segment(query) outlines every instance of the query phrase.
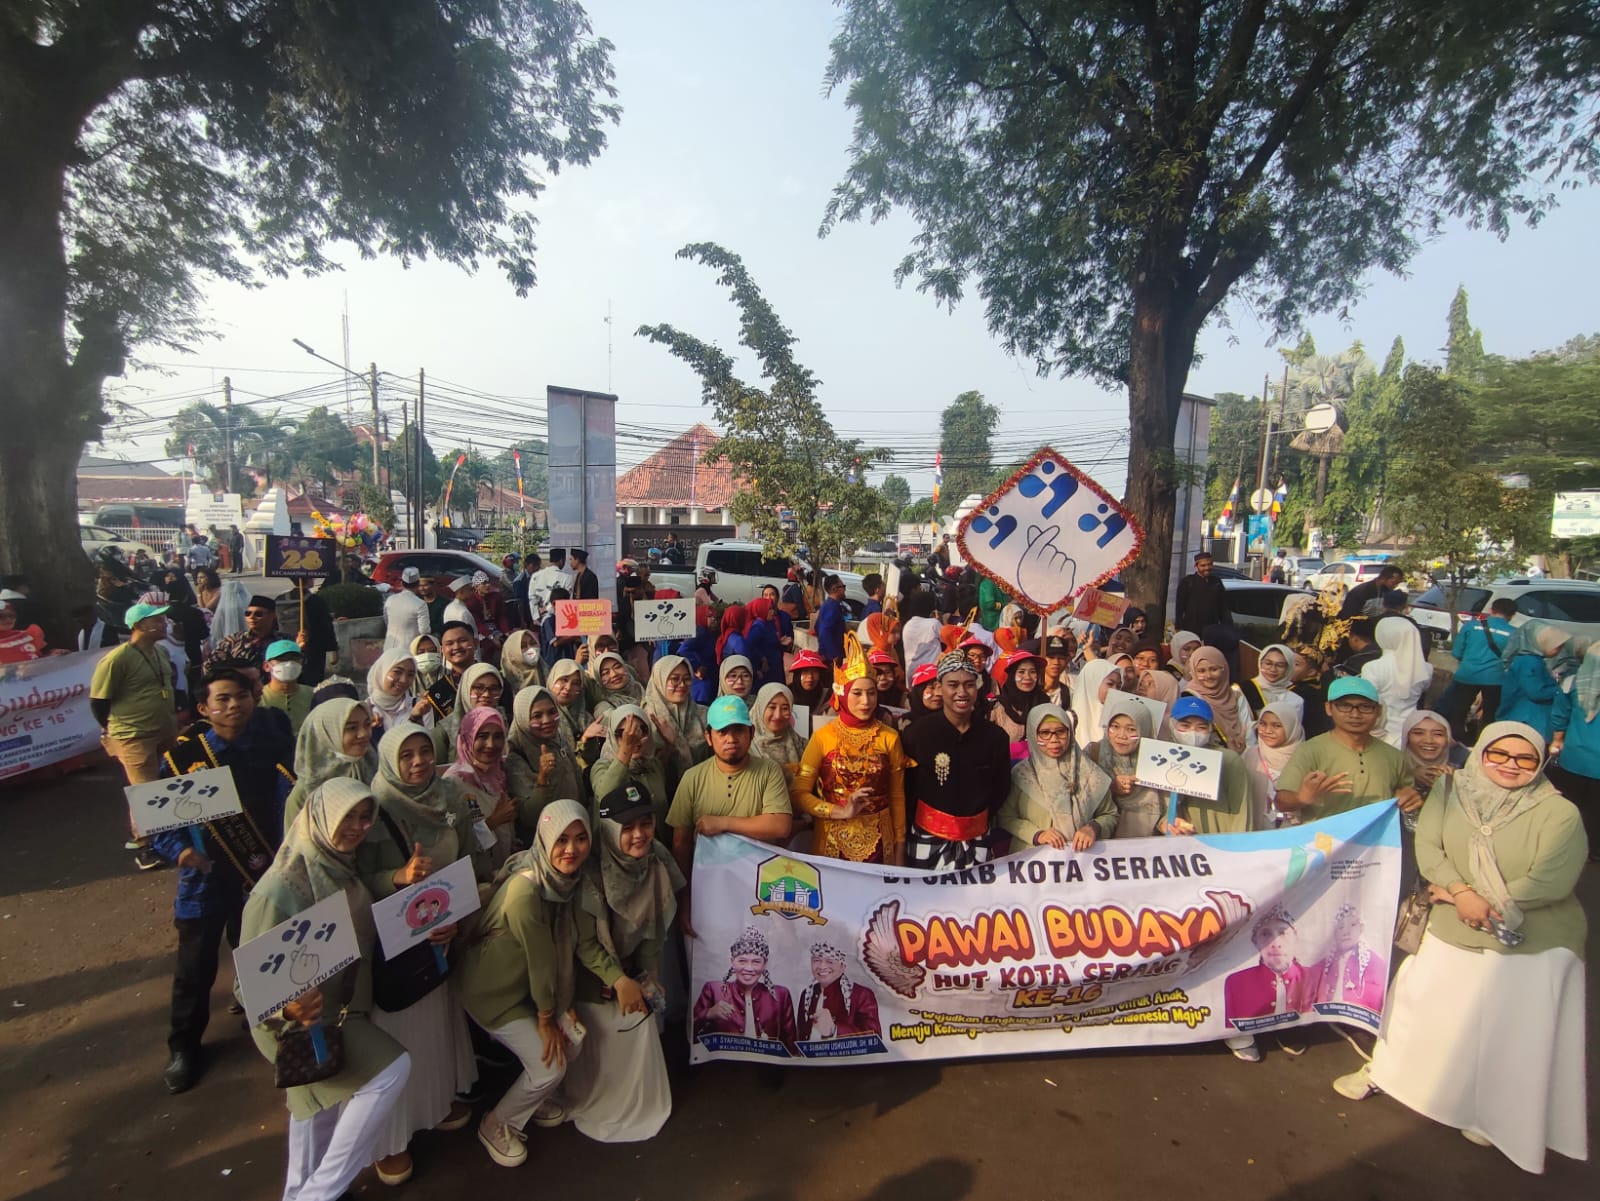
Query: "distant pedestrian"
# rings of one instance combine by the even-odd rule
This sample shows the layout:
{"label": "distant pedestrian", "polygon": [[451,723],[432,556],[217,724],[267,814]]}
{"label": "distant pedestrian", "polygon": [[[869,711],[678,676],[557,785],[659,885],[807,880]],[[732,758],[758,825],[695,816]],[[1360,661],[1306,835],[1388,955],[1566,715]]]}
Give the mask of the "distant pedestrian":
{"label": "distant pedestrian", "polygon": [[1473,702],[1477,701],[1480,708],[1479,728],[1495,721],[1505,674],[1502,658],[1515,631],[1510,621],[1516,612],[1515,600],[1502,597],[1491,602],[1489,614],[1478,614],[1475,620],[1461,622],[1450,651],[1459,664],[1449,685],[1437,704],[1437,711],[1445,717],[1457,742],[1468,744],[1466,724]]}
{"label": "distant pedestrian", "polygon": [[415,638],[433,633],[427,603],[419,594],[421,578],[418,567],[405,567],[401,573],[401,587],[390,595],[384,603],[384,613],[386,626],[385,651],[406,651]]}
{"label": "distant pedestrian", "polygon": [[1176,628],[1201,636],[1209,625],[1234,625],[1228,605],[1222,580],[1213,574],[1214,560],[1211,554],[1201,551],[1194,556],[1194,571],[1179,582],[1176,599]]}
{"label": "distant pedestrian", "polygon": [[1380,601],[1385,592],[1398,589],[1404,580],[1404,573],[1398,566],[1385,565],[1374,579],[1356,585],[1349,590],[1338,615],[1342,620],[1365,615],[1365,607],[1369,602]]}

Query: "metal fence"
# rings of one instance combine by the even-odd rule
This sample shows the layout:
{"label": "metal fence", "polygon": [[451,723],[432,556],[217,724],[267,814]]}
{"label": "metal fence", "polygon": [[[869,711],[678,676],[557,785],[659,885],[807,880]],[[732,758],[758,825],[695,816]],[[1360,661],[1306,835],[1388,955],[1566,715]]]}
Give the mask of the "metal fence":
{"label": "metal fence", "polygon": [[130,541],[142,543],[158,552],[174,549],[183,550],[188,544],[186,533],[183,529],[171,527],[141,526],[137,527],[102,525],[97,528],[109,530]]}

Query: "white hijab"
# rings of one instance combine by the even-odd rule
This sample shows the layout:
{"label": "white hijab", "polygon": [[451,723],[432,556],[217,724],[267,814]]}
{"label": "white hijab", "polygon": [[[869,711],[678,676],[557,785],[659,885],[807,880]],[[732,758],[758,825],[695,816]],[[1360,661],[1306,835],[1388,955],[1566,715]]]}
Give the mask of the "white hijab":
{"label": "white hijab", "polygon": [[1099,697],[1100,687],[1115,668],[1114,664],[1106,659],[1095,659],[1084,666],[1072,691],[1072,712],[1076,726],[1075,731],[1080,747],[1086,747],[1103,736],[1103,703]]}
{"label": "white hijab", "polygon": [[1268,682],[1259,669],[1253,680],[1263,699],[1264,704],[1270,704],[1294,697],[1297,701],[1301,699],[1291,690],[1298,664],[1299,657],[1288,645],[1279,643],[1269,645],[1263,649],[1258,657],[1258,663],[1269,653],[1276,651],[1285,659],[1287,670],[1282,680],[1277,683]]}

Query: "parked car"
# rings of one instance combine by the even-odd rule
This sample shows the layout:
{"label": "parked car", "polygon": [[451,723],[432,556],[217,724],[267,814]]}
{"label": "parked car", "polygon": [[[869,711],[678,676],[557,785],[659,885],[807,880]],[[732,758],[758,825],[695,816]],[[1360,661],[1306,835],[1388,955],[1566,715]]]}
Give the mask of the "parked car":
{"label": "parked car", "polygon": [[[766,558],[762,543],[729,539],[718,539],[699,545],[694,570],[682,572],[652,571],[651,578],[658,588],[664,586],[676,588],[684,595],[693,595],[697,573],[708,569],[716,573],[715,593],[721,599],[736,603],[746,603],[760,595],[761,587],[774,583],[781,589],[787,579],[789,560]],[[846,586],[846,600],[855,615],[859,616],[867,601],[860,573],[838,571],[827,574],[837,574]]]}
{"label": "parked car", "polygon": [[1326,564],[1307,578],[1304,586],[1313,591],[1320,592],[1335,588],[1342,594],[1357,585],[1376,578],[1385,565],[1384,560],[1350,559]]}
{"label": "parked car", "polygon": [[387,551],[379,555],[371,576],[374,582],[399,588],[401,572],[408,567],[416,567],[422,575],[432,577],[442,592],[454,578],[482,571],[497,588],[505,586],[501,566],[482,556],[465,550],[431,549]]}
{"label": "parked car", "polygon": [[125,560],[131,561],[141,549],[154,560],[159,562],[160,554],[146,543],[128,538],[113,530],[97,524],[80,524],[80,541],[85,554],[92,557],[107,546],[115,546]]}
{"label": "parked car", "polygon": [[1222,577],[1225,597],[1242,639],[1259,648],[1280,640],[1280,617],[1286,599],[1305,596],[1302,589],[1267,582]]}
{"label": "parked car", "polygon": [[1325,567],[1325,561],[1319,556],[1286,556],[1287,584],[1298,587],[1306,587],[1310,578]]}
{"label": "parked car", "polygon": [[[1515,600],[1518,612],[1511,620],[1515,626],[1535,618],[1585,637],[1600,637],[1600,582],[1560,579],[1514,577],[1488,585],[1468,585],[1458,589],[1456,611],[1461,622],[1473,621],[1481,613],[1486,613],[1493,600],[1505,597]],[[1450,615],[1445,605],[1446,589],[1436,583],[1412,600],[1412,615],[1419,625],[1435,630],[1445,639],[1449,639]]]}
{"label": "parked car", "polygon": [[447,549],[467,551],[476,551],[481,548],[487,536],[487,531],[475,528],[451,526],[447,527],[440,526],[434,530],[436,543],[440,549]]}

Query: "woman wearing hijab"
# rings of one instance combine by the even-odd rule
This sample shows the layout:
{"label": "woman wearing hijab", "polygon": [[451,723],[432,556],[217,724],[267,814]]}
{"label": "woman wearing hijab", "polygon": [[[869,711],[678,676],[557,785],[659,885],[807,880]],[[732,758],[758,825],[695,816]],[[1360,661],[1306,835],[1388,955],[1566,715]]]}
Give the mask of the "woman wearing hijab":
{"label": "woman wearing hijab", "polygon": [[514,841],[514,828],[518,814],[517,800],[510,794],[505,768],[506,722],[498,708],[478,707],[468,711],[462,719],[457,735],[455,760],[445,769],[444,775],[464,790],[470,803],[486,824],[494,840],[494,846],[485,847],[496,867],[509,857]]}
{"label": "woman wearing hijab", "polygon": [[1409,714],[1402,726],[1401,745],[1416,788],[1421,795],[1427,796],[1441,775],[1446,775],[1467,764],[1468,749],[1453,741],[1448,722],[1442,715],[1426,709],[1416,709]]}
{"label": "woman wearing hijab", "polygon": [[942,693],[938,682],[936,665],[929,664],[919,667],[913,672],[908,690],[908,713],[902,722],[902,730],[912,722],[928,713],[942,711]]}
{"label": "woman wearing hijab", "polygon": [[1554,702],[1561,689],[1552,665],[1572,637],[1568,632],[1538,621],[1530,621],[1517,628],[1509,640],[1502,659],[1506,669],[1497,716],[1500,720],[1521,722],[1532,727],[1546,740],[1552,736],[1554,728]]}
{"label": "woman wearing hijab", "polygon": [[1584,913],[1573,891],[1584,867],[1584,842],[1579,812],[1544,778],[1545,743],[1538,731],[1521,722],[1497,721],[1485,727],[1463,770],[1439,779],[1418,817],[1416,855],[1435,902],[1420,949],[1402,964],[1391,988],[1371,1064],[1334,1082],[1335,1091],[1354,1101],[1380,1090],[1432,1120],[1458,1128],[1472,1142],[1495,1146],[1525,1172],[1542,1172],[1547,1147],[1574,1159],[1586,1158]]}
{"label": "woman wearing hijab", "polygon": [[592,792],[597,799],[629,785],[643,789],[654,801],[657,832],[666,837],[665,817],[671,797],[667,787],[667,771],[659,751],[659,743],[653,733],[648,714],[638,705],[625,705],[613,709],[607,717],[607,735],[591,775]]}
{"label": "woman wearing hijab", "polygon": [[[384,735],[379,745],[380,770],[372,788],[380,811],[356,858],[363,882],[374,899],[383,899],[465,856],[472,858],[476,878],[487,882],[493,866],[476,841],[477,819],[465,794],[436,771],[431,734],[419,724],[403,723]],[[444,981],[430,991],[393,1012],[374,1006],[372,1022],[409,1050],[413,1066],[401,1100],[384,1125],[375,1150],[375,1166],[382,1183],[401,1184],[412,1176],[411,1137],[420,1130],[462,1130],[471,1119],[470,1107],[454,1098],[474,1085],[478,1071],[464,1014]]]}
{"label": "woman wearing hijab", "polygon": [[424,693],[442,678],[445,668],[438,640],[432,634],[419,636],[413,639],[408,648],[417,668],[417,689],[419,693]]}
{"label": "woman wearing hijab", "polygon": [[1189,631],[1181,630],[1174,633],[1169,644],[1170,658],[1164,669],[1180,681],[1187,681],[1189,674],[1189,661],[1193,651],[1202,645],[1200,637]]}
{"label": "woman wearing hijab", "polygon": [[1253,739],[1242,757],[1247,768],[1257,776],[1264,803],[1262,810],[1256,814],[1256,829],[1268,829],[1287,824],[1299,824],[1298,813],[1277,810],[1275,801],[1277,780],[1293,754],[1305,740],[1297,697],[1286,700],[1273,701],[1265,706],[1256,720]]}
{"label": "woman wearing hijab", "polygon": [[728,657],[734,655],[742,656],[749,660],[749,654],[746,636],[751,620],[746,606],[742,604],[732,604],[725,609],[721,617],[720,632],[716,645],[716,656],[719,666]]}
{"label": "woman wearing hijab", "polygon": [[783,652],[775,602],[766,595],[751,601],[748,606],[749,625],[745,635],[746,653],[753,665],[757,688],[773,682],[782,683],[785,677]]}
{"label": "woman wearing hijab", "polygon": [[475,1022],[516,1056],[524,1070],[495,1106],[484,1114],[478,1136],[494,1163],[512,1168],[528,1158],[523,1131],[529,1120],[551,1127],[563,1123],[568,1113],[552,1099],[585,1035],[574,1014],[576,965],[580,963],[616,992],[621,1009],[638,1013],[644,1003],[639,987],[595,938],[580,940],[576,913],[584,866],[591,852],[590,820],[582,804],[563,798],[547,805],[539,817],[533,846],[506,863],[501,884],[486,907],[461,964],[460,983],[463,1004]]}
{"label": "woman wearing hijab", "polygon": [[[875,719],[878,707],[876,683],[863,662],[846,665],[845,673],[863,672],[836,686],[838,718],[812,733],[790,788],[794,812],[809,814],[815,823],[811,854],[860,862],[903,864],[906,826],[903,753],[899,733]],[[853,636],[847,636],[847,651],[860,658],[860,649]]]}
{"label": "woman wearing hijab", "polygon": [[1103,707],[1104,734],[1085,749],[1085,756],[1109,779],[1109,794],[1117,812],[1117,820],[1110,836],[1120,838],[1140,838],[1154,836],[1164,816],[1165,798],[1153,789],[1137,783],[1135,778],[1140,743],[1143,738],[1153,737],[1150,711],[1130,696],[1115,696]]}
{"label": "woman wearing hijab", "polygon": [[1044,662],[1041,656],[1026,650],[1018,650],[1007,658],[1004,665],[1004,681],[998,690],[996,703],[990,711],[990,719],[1005,731],[1012,744],[1012,762],[1019,762],[1029,755],[1028,716],[1034,708],[1047,703],[1040,686]]}
{"label": "woman wearing hijab", "polygon": [[1258,717],[1268,704],[1292,701],[1304,705],[1294,691],[1294,678],[1298,665],[1298,655],[1286,644],[1269,644],[1258,656],[1257,676],[1239,685],[1252,712],[1252,718]]}
{"label": "woman wearing hijab", "polygon": [[252,1036],[265,1059],[276,1064],[281,1035],[312,1026],[339,1027],[342,1053],[341,1070],[327,1080],[287,1088],[284,1093],[290,1114],[285,1198],[339,1198],[370,1162],[386,1121],[400,1100],[412,1065],[406,1049],[368,1020],[371,1007],[371,957],[376,939],[370,896],[356,868],[356,855],[373,823],[377,807],[369,788],[358,780],[332,779],[314,792],[286,836],[273,863],[249,894],[241,920],[241,940],[252,940],[330,896],[343,892],[348,902],[362,958],[283,1007],[279,1014],[252,1028]]}
{"label": "woman wearing hijab", "polygon": [[[1178,680],[1164,670],[1157,669],[1152,671],[1141,671],[1133,690],[1136,695],[1160,702],[1168,715],[1181,694]],[[1152,736],[1171,741],[1170,717],[1163,715]]]}
{"label": "woman wearing hijab", "polygon": [[814,714],[828,711],[832,704],[832,671],[815,651],[804,650],[796,655],[791,665],[790,688],[795,705],[807,708]]}
{"label": "woman wearing hijab", "polygon": [[513,703],[513,719],[508,738],[505,764],[507,785],[517,807],[516,830],[519,841],[531,846],[540,813],[549,802],[559,799],[587,800],[576,752],[564,728],[555,699],[544,686],[531,685],[518,692]]}
{"label": "woman wearing hijab", "polygon": [[793,697],[789,688],[781,683],[772,683],[764,686],[757,695],[750,711],[756,726],[750,752],[783,766],[791,782],[797,773],[807,742],[795,728],[793,718]]}
{"label": "woman wearing hijab", "polygon": [[297,736],[294,763],[296,782],[285,802],[284,829],[292,825],[310,795],[329,779],[346,777],[370,784],[379,770],[379,758],[372,745],[372,721],[368,708],[358,700],[339,699],[317,705],[312,709]]}
{"label": "woman wearing hijab", "polygon": [[750,659],[741,654],[733,654],[722,659],[719,666],[719,685],[718,696],[736,696],[748,703],[754,692],[754,674]]}
{"label": "woman wearing hijab", "polygon": [[384,732],[408,721],[428,727],[433,726],[433,708],[426,697],[419,698],[414,689],[417,671],[415,658],[406,651],[396,649],[383,653],[369,670],[367,677],[367,699],[369,708]]}
{"label": "woman wearing hijab", "polygon": [[1424,652],[1420,633],[1412,622],[1402,617],[1386,617],[1377,622],[1375,639],[1382,652],[1381,657],[1361,667],[1361,675],[1377,688],[1383,709],[1383,726],[1377,733],[1385,742],[1402,750],[1402,727],[1407,716],[1416,709],[1432,678],[1433,670]]}
{"label": "woman wearing hijab", "polygon": [[1103,708],[1111,691],[1120,687],[1121,671],[1106,659],[1095,659],[1085,664],[1073,689],[1072,708],[1076,736],[1085,747],[1103,736]]}
{"label": "woman wearing hijab", "polygon": [[581,750],[585,740],[603,732],[603,726],[593,720],[588,711],[584,691],[582,669],[575,660],[561,660],[549,669],[547,687],[555,701],[565,730],[574,747]]}
{"label": "woman wearing hijab", "polygon": [[453,760],[457,752],[458,735],[463,721],[469,711],[476,708],[491,708],[503,714],[501,707],[504,695],[504,682],[498,670],[493,665],[485,663],[472,663],[462,674],[451,713],[434,727],[434,736],[436,753],[440,761],[447,763]]}
{"label": "woman wearing hijab", "polygon": [[1550,754],[1553,761],[1559,755],[1559,762],[1551,762],[1547,769],[1549,777],[1567,799],[1578,807],[1587,831],[1590,862],[1597,862],[1597,835],[1600,831],[1600,723],[1596,719],[1600,714],[1600,642],[1586,648],[1571,686],[1561,688],[1553,707],[1553,724],[1555,728]]}
{"label": "woman wearing hijab", "polygon": [[543,659],[537,636],[529,629],[512,630],[501,649],[500,666],[502,677],[513,696],[529,685],[542,685],[545,680]]}
{"label": "woman wearing hijab", "polygon": [[1058,706],[1047,702],[1031,709],[1026,724],[1028,758],[1012,766],[1010,793],[998,812],[996,822],[1011,835],[1017,848],[1043,844],[1058,850],[1087,851],[1097,840],[1112,837],[1119,823],[1118,806],[1111,793],[1111,778],[1076,747],[1069,715]]}
{"label": "woman wearing hijab", "polygon": [[626,705],[637,705],[643,700],[644,688],[634,677],[622,656],[617,651],[607,651],[599,654],[592,662],[589,670],[592,678],[598,686],[598,697],[590,709],[594,719],[603,719],[615,708]]}
{"label": "woman wearing hijab", "polygon": [[675,784],[676,778],[711,754],[706,739],[705,711],[690,696],[691,671],[687,660],[680,656],[665,656],[653,666],[643,707],[668,752],[669,784]]}
{"label": "woman wearing hijab", "polygon": [[[662,1005],[665,1000],[660,978],[669,932],[677,907],[676,896],[687,884],[670,851],[657,838],[656,798],[638,785],[626,785],[603,796],[597,805],[598,872],[585,873],[577,914],[578,941],[597,940],[647,996]],[[578,1017],[588,1032],[581,1053],[570,1066],[563,1087],[571,1119],[582,1134],[601,1142],[636,1142],[654,1137],[671,1113],[671,1090],[657,1023],[648,1000],[642,1007],[643,1016],[633,1020],[600,978],[586,968],[578,972],[575,992]]]}
{"label": "woman wearing hijab", "polygon": [[1302,701],[1301,719],[1307,738],[1313,738],[1332,730],[1332,721],[1326,710],[1327,701],[1326,688],[1323,681],[1324,667],[1322,652],[1314,647],[1304,647],[1296,653],[1298,658],[1291,689]]}
{"label": "woman wearing hijab", "polygon": [[1182,691],[1204,700],[1213,715],[1214,724],[1224,746],[1236,753],[1246,750],[1248,733],[1254,719],[1244,695],[1238,686],[1231,684],[1227,660],[1222,650],[1207,646],[1199,646],[1189,656],[1189,678]]}

